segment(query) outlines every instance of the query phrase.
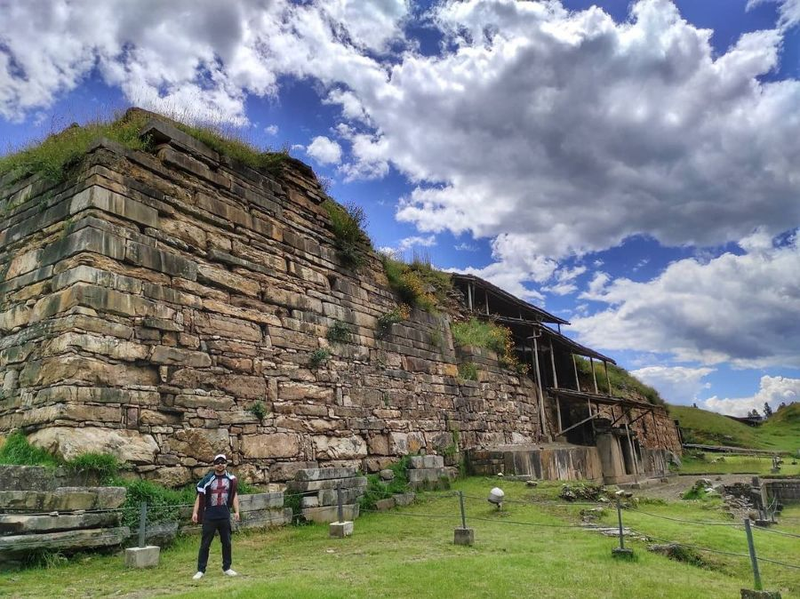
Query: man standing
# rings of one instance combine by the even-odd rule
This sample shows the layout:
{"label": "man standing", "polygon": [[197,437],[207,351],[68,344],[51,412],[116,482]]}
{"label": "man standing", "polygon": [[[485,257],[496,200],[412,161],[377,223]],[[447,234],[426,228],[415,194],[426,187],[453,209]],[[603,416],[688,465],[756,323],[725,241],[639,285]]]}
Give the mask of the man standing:
{"label": "man standing", "polygon": [[234,517],[237,522],[240,518],[236,476],[226,471],[227,461],[225,454],[215,455],[213,462],[214,468],[197,484],[197,495],[192,514],[192,523],[202,522],[202,538],[198,558],[197,572],[192,579],[199,580],[204,576],[208,560],[210,544],[218,530],[221,542],[223,562],[222,567],[224,575],[233,576],[238,575],[231,567],[232,562],[230,508],[234,508]]}

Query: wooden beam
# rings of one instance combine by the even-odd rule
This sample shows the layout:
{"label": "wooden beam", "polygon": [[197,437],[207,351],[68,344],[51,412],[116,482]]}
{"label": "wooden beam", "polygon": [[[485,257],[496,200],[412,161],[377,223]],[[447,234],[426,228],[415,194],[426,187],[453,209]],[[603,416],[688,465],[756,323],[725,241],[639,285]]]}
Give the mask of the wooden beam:
{"label": "wooden beam", "polygon": [[603,360],[603,364],[604,366],[607,384],[607,395],[612,396],[610,380],[608,369],[608,364],[606,360]]}
{"label": "wooden beam", "polygon": [[573,366],[577,389],[578,392],[581,392],[580,383],[580,381],[577,368],[576,359],[576,355],[573,353],[571,354],[572,358]]}
{"label": "wooden beam", "polygon": [[554,388],[558,389],[558,381],[555,361],[553,348],[552,337],[549,341],[549,345],[551,361],[554,383]]}
{"label": "wooden beam", "polygon": [[544,406],[544,395],[538,357],[538,345],[537,338],[535,335],[536,331],[534,330],[533,342],[534,350],[532,356],[534,363],[540,399],[540,414],[542,433],[547,438]]}
{"label": "wooden beam", "polygon": [[598,417],[600,414],[593,414],[577,423],[563,430],[560,430],[557,436],[561,436],[567,432],[576,428],[577,427],[582,425]]}
{"label": "wooden beam", "polygon": [[594,385],[594,390],[595,394],[599,394],[596,375],[593,358],[590,355],[590,361],[593,379]]}

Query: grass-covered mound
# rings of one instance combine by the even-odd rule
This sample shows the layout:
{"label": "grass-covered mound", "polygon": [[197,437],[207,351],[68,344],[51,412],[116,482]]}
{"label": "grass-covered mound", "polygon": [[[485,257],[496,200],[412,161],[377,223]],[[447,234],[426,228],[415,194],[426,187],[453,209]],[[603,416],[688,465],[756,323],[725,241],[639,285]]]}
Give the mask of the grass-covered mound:
{"label": "grass-covered mound", "polygon": [[800,403],[793,403],[777,411],[761,425],[754,427],[741,423],[714,412],[686,406],[670,406],[670,412],[674,418],[679,419],[685,442],[690,443],[717,445],[757,449],[767,449],[794,452],[800,450]]}

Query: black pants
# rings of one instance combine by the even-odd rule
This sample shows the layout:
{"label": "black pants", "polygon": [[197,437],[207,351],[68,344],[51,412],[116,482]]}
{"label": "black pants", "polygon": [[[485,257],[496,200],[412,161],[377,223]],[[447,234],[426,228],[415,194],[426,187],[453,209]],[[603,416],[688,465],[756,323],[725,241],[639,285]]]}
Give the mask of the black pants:
{"label": "black pants", "polygon": [[220,540],[222,545],[223,571],[230,569],[232,562],[231,527],[230,520],[228,518],[216,520],[204,520],[202,527],[202,538],[198,558],[198,562],[197,571],[205,573],[209,555],[209,548],[216,532],[219,532]]}

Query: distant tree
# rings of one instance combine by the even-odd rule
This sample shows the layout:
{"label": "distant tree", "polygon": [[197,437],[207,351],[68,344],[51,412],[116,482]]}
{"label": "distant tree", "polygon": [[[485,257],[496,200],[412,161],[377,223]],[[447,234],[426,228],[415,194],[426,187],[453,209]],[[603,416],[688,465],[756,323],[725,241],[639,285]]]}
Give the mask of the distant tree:
{"label": "distant tree", "polygon": [[778,406],[777,411],[779,411],[787,407],[787,406],[786,402],[780,402],[782,403]]}
{"label": "distant tree", "polygon": [[697,409],[698,407],[696,403],[693,403],[692,406],[693,408]]}
{"label": "distant tree", "polygon": [[759,412],[755,409],[753,409],[748,415],[748,417],[755,418],[760,418],[760,416]]}
{"label": "distant tree", "polygon": [[765,418],[769,418],[773,413],[773,411],[769,404],[765,402],[763,411],[764,415]]}

